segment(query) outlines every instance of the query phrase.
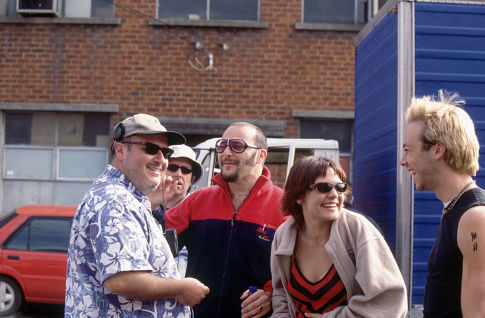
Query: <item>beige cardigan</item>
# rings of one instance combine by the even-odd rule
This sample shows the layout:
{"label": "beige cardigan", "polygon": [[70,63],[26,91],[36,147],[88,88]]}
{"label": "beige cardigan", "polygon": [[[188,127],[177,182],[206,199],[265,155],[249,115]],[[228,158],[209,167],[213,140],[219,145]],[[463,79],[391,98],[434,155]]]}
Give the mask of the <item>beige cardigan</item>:
{"label": "beige cardigan", "polygon": [[[332,317],[347,317],[398,318],[405,317],[407,312],[407,296],[406,287],[400,271],[388,246],[381,234],[365,217],[357,213],[342,209],[338,219],[333,222],[329,241],[325,244],[325,248],[330,256],[337,271],[347,291],[347,306],[339,306],[331,312],[323,314],[323,318]],[[272,281],[274,290],[272,295],[273,317],[295,317],[295,305],[287,289],[291,263],[291,258],[294,249],[297,233],[295,221],[291,218],[281,225],[276,232],[272,245],[271,261]]]}

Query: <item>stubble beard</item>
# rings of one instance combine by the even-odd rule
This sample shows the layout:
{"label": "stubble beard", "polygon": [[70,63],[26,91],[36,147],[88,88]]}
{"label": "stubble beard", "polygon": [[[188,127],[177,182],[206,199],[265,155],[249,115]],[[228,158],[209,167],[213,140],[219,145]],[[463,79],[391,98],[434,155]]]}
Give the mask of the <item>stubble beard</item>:
{"label": "stubble beard", "polygon": [[[231,174],[225,174],[223,170],[221,172],[222,179],[226,182],[234,182],[238,180],[240,175],[239,172],[239,167],[238,168],[238,169]],[[256,164],[256,157],[257,153],[256,151],[253,155],[246,159],[242,161],[242,165],[251,166],[255,166]],[[236,160],[237,166],[239,166],[240,160]]]}
{"label": "stubble beard", "polygon": [[154,191],[160,184],[161,183],[156,184],[154,183],[150,183],[152,184],[140,185],[140,188],[138,189],[142,194],[146,196],[147,195]]}
{"label": "stubble beard", "polygon": [[139,191],[145,196],[149,194],[155,190],[160,184],[160,180],[159,182],[152,181],[145,173],[141,171],[136,171],[131,170],[123,172],[128,179],[135,187]]}
{"label": "stubble beard", "polygon": [[234,182],[238,180],[239,176],[239,170],[234,171],[232,174],[226,174],[222,169],[221,173],[222,179],[226,182]]}
{"label": "stubble beard", "polygon": [[[165,178],[165,173],[163,170],[160,174],[160,178],[157,183],[156,181],[149,183],[148,181],[149,179],[144,176],[140,176],[141,178],[145,178],[146,182],[147,183],[140,186],[144,189],[138,189],[145,195],[147,195],[155,190]],[[156,164],[150,164],[146,167],[149,168],[158,168],[158,165]]]}

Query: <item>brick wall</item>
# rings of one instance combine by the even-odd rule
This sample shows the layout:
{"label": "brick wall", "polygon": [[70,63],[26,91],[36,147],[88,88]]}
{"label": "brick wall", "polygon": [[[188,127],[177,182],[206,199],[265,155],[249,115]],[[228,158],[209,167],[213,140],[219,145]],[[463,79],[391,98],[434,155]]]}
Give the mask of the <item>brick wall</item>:
{"label": "brick wall", "polygon": [[[354,69],[353,42],[354,32],[295,30],[294,24],[301,21],[301,0],[261,0],[261,20],[269,23],[268,29],[150,26],[145,16],[155,18],[156,0],[126,0],[117,2],[114,16],[122,19],[122,25],[54,24],[0,24],[0,102],[116,104],[120,106],[120,118],[130,113],[145,112],[162,117],[195,118],[239,118],[269,120],[286,120],[286,137],[297,137],[299,130],[298,121],[291,116],[292,109],[317,110],[353,110]],[[196,56],[202,64],[207,65],[209,52],[213,54],[215,71],[201,72],[189,66],[188,58],[196,64]],[[195,51],[192,44],[198,40],[206,47],[200,51]],[[221,50],[220,43],[227,43],[229,51]]]}

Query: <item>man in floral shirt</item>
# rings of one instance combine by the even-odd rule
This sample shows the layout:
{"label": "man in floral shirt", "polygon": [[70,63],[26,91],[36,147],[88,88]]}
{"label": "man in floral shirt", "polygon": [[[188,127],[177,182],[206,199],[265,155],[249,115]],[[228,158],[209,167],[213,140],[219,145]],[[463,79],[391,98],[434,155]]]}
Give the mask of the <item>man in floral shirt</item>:
{"label": "man in floral shirt", "polygon": [[68,257],[65,304],[65,317],[154,317],[181,318],[190,317],[191,313],[190,307],[200,302],[210,290],[194,278],[180,278],[176,265],[161,229],[151,214],[150,203],[146,196],[157,187],[164,178],[168,159],[172,152],[167,145],[185,143],[185,138],[180,134],[167,131],[154,116],[138,114],[124,120],[114,127],[114,140],[112,148],[113,159],[102,174],[93,184],[84,197],[73,220]]}

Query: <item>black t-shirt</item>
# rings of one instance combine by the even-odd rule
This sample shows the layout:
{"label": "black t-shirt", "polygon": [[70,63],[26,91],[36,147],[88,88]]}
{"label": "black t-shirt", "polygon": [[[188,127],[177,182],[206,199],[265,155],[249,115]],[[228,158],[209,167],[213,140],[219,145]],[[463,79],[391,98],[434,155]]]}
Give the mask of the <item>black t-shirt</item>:
{"label": "black t-shirt", "polygon": [[463,256],[457,244],[457,230],[460,219],[465,212],[472,207],[476,206],[485,205],[485,190],[478,188],[474,188],[464,193],[457,201],[454,207],[447,214],[443,215],[438,231],[428,262],[428,272],[423,304],[424,308],[424,317],[427,318],[443,317],[456,318],[462,317],[461,308],[461,288],[462,276]]}

